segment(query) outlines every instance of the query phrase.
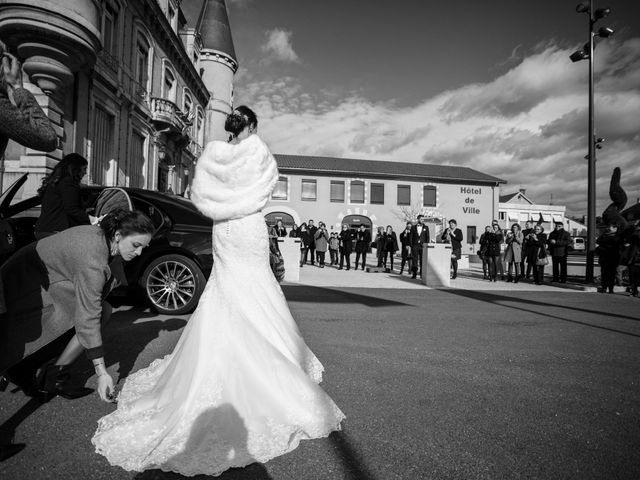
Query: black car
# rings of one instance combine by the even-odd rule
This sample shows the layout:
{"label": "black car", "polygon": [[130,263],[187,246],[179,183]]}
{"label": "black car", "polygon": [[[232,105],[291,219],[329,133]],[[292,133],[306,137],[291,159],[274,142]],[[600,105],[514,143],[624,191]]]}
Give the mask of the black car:
{"label": "black car", "polygon": [[[102,191],[115,189],[128,195],[133,208],[146,214],[154,224],[156,231],[149,246],[143,250],[141,256],[127,263],[126,270],[128,285],[125,290],[120,289],[113,294],[144,295],[156,312],[168,314],[184,314],[192,311],[196,306],[212,267],[212,252],[211,239],[212,221],[200,213],[190,201],[181,197],[135,188],[88,186],[81,189],[82,202],[91,214],[95,213],[96,203]],[[36,196],[12,204],[15,195],[26,181],[28,174],[26,173],[0,196],[0,217],[9,224],[10,234],[17,249],[34,241],[34,226],[40,212],[41,197]]]}

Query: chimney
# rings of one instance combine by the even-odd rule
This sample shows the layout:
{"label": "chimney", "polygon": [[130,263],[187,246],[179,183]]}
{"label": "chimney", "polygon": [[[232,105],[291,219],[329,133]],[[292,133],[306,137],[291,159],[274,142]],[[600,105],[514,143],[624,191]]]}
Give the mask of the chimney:
{"label": "chimney", "polygon": [[520,188],[519,191],[521,194],[525,195],[526,193],[526,189]]}

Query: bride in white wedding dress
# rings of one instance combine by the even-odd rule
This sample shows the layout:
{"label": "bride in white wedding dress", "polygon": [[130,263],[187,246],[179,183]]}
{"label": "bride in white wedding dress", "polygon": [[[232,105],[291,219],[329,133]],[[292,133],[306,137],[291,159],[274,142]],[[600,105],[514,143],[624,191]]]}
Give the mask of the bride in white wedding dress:
{"label": "bride in white wedding dress", "polygon": [[159,469],[191,476],[198,474],[218,475],[228,469],[266,461],[295,449],[301,440],[324,437],[339,429],[344,415],[331,399],[318,385],[324,368],[305,343],[290,312],[285,298],[269,266],[267,229],[261,212],[278,178],[276,162],[266,146],[254,132],[257,126],[255,114],[246,107],[238,107],[227,119],[225,127],[235,137],[231,143],[211,141],[198,161],[192,188],[192,199],[197,208],[213,220],[213,270],[197,307],[172,353],[128,377],[119,396],[117,410],[100,419],[92,443],[110,463],[132,471]]}

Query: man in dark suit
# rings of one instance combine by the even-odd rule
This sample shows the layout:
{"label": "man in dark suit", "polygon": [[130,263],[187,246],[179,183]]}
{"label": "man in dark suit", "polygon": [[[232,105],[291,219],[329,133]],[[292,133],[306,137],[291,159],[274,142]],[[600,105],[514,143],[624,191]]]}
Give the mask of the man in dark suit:
{"label": "man in dark suit", "polygon": [[553,269],[553,282],[566,283],[567,277],[567,260],[568,250],[571,240],[569,233],[565,231],[561,222],[555,222],[555,230],[549,234],[547,243],[552,257]]}
{"label": "man in dark suit", "polygon": [[[309,246],[310,260],[311,265],[315,264],[316,255],[315,240],[315,235],[318,228],[314,225],[314,221],[310,219],[307,225],[307,229],[311,238],[311,241]],[[307,262],[307,258],[305,255],[305,263]]]}
{"label": "man in dark suit", "polygon": [[418,262],[420,266],[420,275],[422,278],[422,256],[423,244],[429,243],[430,239],[429,229],[424,223],[424,215],[418,215],[417,220],[417,224],[411,228],[410,236],[410,240],[412,256],[412,278],[415,279],[418,272]]}

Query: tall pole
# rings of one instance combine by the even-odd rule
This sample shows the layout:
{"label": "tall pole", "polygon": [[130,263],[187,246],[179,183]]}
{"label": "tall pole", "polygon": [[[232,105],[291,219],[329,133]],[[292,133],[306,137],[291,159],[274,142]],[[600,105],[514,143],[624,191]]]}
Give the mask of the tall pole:
{"label": "tall pole", "polygon": [[596,246],[595,241],[596,227],[596,161],[595,142],[594,107],[594,35],[593,28],[595,21],[593,4],[593,0],[590,0],[589,17],[589,99],[588,144],[588,174],[587,225],[586,266],[585,279],[586,283],[593,283],[594,279],[594,255]]}

